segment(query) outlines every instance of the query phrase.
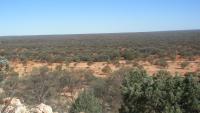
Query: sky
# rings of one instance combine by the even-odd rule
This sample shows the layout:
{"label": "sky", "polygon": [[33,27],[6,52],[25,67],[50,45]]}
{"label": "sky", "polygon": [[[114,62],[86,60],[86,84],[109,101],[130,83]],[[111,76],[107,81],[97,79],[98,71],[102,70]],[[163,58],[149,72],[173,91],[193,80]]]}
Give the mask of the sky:
{"label": "sky", "polygon": [[37,35],[60,34],[75,34],[98,33],[106,33],[129,32],[141,32],[156,31],[177,30],[200,29],[200,0],[0,0],[0,36],[17,35]]}

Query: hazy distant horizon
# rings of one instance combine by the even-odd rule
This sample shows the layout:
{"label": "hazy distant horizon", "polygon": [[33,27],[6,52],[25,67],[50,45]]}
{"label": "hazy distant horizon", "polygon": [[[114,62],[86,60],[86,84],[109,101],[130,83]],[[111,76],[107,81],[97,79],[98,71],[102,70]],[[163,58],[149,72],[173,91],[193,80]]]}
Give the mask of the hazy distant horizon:
{"label": "hazy distant horizon", "polygon": [[34,35],[5,35],[1,36],[0,34],[0,38],[3,37],[19,37],[34,36],[58,36],[73,35],[94,35],[109,34],[127,34],[131,33],[129,34],[138,33],[149,33],[164,32],[182,32],[187,31],[185,32],[190,31],[200,31],[200,29],[185,29],[181,30],[171,30],[157,31],[148,31],[134,32],[114,32],[100,33],[83,33],[75,34],[77,33],[72,34],[74,33],[70,34],[40,34],[36,35],[38,34]]}

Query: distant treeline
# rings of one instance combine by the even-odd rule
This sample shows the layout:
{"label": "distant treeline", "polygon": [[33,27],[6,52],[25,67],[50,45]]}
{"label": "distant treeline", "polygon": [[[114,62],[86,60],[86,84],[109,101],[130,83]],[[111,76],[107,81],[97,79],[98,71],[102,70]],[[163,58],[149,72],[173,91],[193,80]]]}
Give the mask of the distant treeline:
{"label": "distant treeline", "polygon": [[55,62],[88,61],[92,62],[95,61],[113,61],[121,59],[129,60],[140,59],[148,59],[163,58],[172,60],[176,58],[177,54],[184,58],[190,58],[200,55],[200,30],[194,30],[192,31],[178,31],[160,32],[138,33],[130,33],[108,34],[94,34],[72,35],[56,35],[34,36],[0,37],[0,56],[4,56],[10,60],[19,60],[25,62],[29,60],[54,63]]}

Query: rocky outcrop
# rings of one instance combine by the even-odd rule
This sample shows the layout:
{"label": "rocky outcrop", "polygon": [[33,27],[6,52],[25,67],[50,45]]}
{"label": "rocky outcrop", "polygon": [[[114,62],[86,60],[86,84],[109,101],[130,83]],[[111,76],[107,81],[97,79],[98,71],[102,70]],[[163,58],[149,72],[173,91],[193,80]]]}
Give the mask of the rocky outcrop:
{"label": "rocky outcrop", "polygon": [[26,106],[22,104],[20,100],[16,98],[6,98],[2,100],[3,102],[2,106],[1,104],[0,107],[0,113],[53,113],[53,111],[51,107],[42,103],[35,107],[30,109],[26,109],[28,108]]}
{"label": "rocky outcrop", "polygon": [[49,106],[42,103],[40,105],[36,106],[36,107],[31,109],[31,113],[53,113],[52,108]]}
{"label": "rocky outcrop", "polygon": [[3,105],[0,106],[1,113],[29,113],[26,108],[27,107],[23,105],[20,100],[16,98],[11,98],[13,99],[9,98],[5,98],[4,100],[3,98]]}

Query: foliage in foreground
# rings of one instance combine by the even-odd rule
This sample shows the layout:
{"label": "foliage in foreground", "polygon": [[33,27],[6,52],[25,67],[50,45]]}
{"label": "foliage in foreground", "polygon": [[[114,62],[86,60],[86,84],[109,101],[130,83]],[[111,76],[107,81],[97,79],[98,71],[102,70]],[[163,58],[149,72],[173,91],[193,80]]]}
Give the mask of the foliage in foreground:
{"label": "foliage in foreground", "polygon": [[[80,71],[70,72],[57,68],[57,71],[49,71],[48,67],[43,67],[39,69],[34,71],[28,76],[23,78],[19,78],[11,69],[4,67],[9,67],[7,62],[1,62],[2,75],[4,75],[1,82],[0,81],[0,86],[5,90],[4,94],[0,95],[0,98],[11,96],[14,91],[15,96],[19,97],[27,103],[32,105],[36,103],[47,103],[60,112],[68,111],[67,104],[69,104],[65,97],[60,96],[59,93],[62,93],[64,88],[67,87],[70,89],[78,88],[78,87],[86,85],[93,91],[92,93],[86,91],[80,94],[80,95],[73,105],[70,112],[73,113],[85,112],[86,113],[103,113],[101,112],[117,113],[117,112],[122,102],[120,113],[200,113],[200,74],[194,73],[187,73],[186,77],[176,76],[174,77],[170,75],[170,73],[163,71],[158,72],[155,76],[148,76],[144,70],[132,69],[124,69],[117,72],[112,76],[108,79],[104,79],[96,78],[89,72]],[[5,80],[4,78],[5,74],[6,76]],[[122,91],[122,94],[119,93]]]}
{"label": "foliage in foreground", "polygon": [[70,113],[78,113],[82,112],[87,113],[102,113],[102,108],[101,104],[97,98],[96,98],[92,92],[89,92],[86,91],[82,92],[78,98],[77,98],[70,111]]}
{"label": "foliage in foreground", "polygon": [[199,113],[200,111],[200,83],[199,78],[190,74],[188,76],[184,77],[176,76],[174,77],[169,75],[169,73],[163,71],[159,72],[154,76],[148,76],[145,71],[141,70],[134,70],[129,73],[126,76],[123,82],[122,87],[123,103],[120,110],[120,113]]}

